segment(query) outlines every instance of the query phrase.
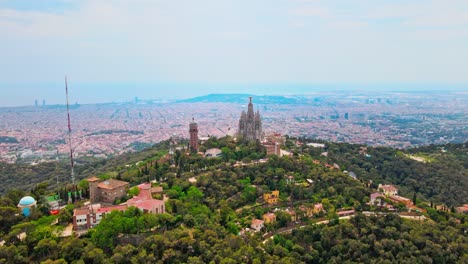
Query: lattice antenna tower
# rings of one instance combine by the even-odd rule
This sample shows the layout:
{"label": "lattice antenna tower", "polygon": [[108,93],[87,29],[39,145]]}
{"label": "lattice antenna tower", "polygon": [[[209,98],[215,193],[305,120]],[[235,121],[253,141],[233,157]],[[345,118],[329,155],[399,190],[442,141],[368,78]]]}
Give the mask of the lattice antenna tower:
{"label": "lattice antenna tower", "polygon": [[68,128],[69,148],[70,154],[71,174],[71,180],[74,187],[75,185],[74,164],[73,155],[72,141],[71,132],[72,132],[71,127],[70,115],[69,106],[68,86],[67,82],[67,78],[65,75],[65,80],[66,100],[67,111],[68,121]]}

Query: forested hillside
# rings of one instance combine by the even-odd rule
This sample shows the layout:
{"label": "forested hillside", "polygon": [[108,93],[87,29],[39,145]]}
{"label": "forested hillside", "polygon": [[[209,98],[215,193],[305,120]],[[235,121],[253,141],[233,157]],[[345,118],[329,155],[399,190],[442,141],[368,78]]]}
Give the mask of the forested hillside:
{"label": "forested hillside", "polygon": [[468,151],[467,144],[451,144],[440,146],[434,145],[410,149],[404,151],[395,149],[382,147],[374,148],[355,145],[330,143],[328,150],[328,156],[331,161],[340,165],[341,169],[355,172],[361,180],[371,180],[375,183],[389,183],[398,185],[403,195],[410,197],[415,192],[419,193],[429,201],[444,203],[450,206],[456,206],[467,202],[468,194]]}
{"label": "forested hillside", "polygon": [[[451,144],[440,146],[434,145],[410,149],[404,151],[391,148],[379,147],[375,148],[343,143],[326,143],[327,147],[323,149],[308,148],[307,150],[311,156],[321,160],[325,158],[319,154],[327,150],[329,156],[325,159],[330,163],[335,163],[339,165],[340,169],[354,172],[360,180],[365,181],[372,180],[375,184],[382,183],[389,183],[398,185],[403,196],[411,197],[415,191],[429,202],[445,203],[449,206],[456,206],[467,202],[468,192],[468,151],[467,144]],[[0,195],[13,188],[29,190],[37,184],[45,181],[49,182],[49,188],[55,188],[57,175],[61,183],[69,183],[69,164],[64,162],[56,163],[43,163],[33,166],[21,164],[0,164]],[[91,175],[103,173],[110,171],[125,171],[123,166],[128,165],[134,166],[138,161],[143,161],[159,153],[159,157],[167,153],[169,146],[169,141],[164,141],[150,148],[137,153],[130,153],[106,160],[78,160],[75,171],[78,179],[82,179]],[[229,149],[222,149],[229,159],[235,157]],[[293,146],[288,146],[298,155],[300,151]],[[211,144],[209,140],[207,147],[224,147]],[[258,157],[254,153],[253,158]]]}

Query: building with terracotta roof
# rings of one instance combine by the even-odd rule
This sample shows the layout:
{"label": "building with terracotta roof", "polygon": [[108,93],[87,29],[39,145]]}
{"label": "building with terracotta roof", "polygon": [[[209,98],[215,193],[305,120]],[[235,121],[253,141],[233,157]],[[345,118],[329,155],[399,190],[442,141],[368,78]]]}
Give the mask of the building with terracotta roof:
{"label": "building with terracotta roof", "polygon": [[271,223],[275,222],[276,220],[276,215],[273,213],[267,213],[262,216],[264,223],[268,224]]}
{"label": "building with terracotta roof", "polygon": [[274,204],[278,202],[279,195],[279,191],[277,190],[276,190],[269,193],[265,193],[263,197],[265,202],[269,204]]}
{"label": "building with terracotta roof", "polygon": [[393,196],[398,195],[398,190],[395,186],[391,185],[387,185],[379,184],[378,189],[380,191],[387,196]]}
{"label": "building with terracotta roof", "polygon": [[455,210],[458,213],[468,213],[468,204],[462,204],[464,205],[460,207],[456,207]]}
{"label": "building with terracotta roof", "polygon": [[264,226],[264,221],[259,219],[253,219],[251,224],[251,228],[255,230],[255,232],[257,232],[261,231],[261,230]]}
{"label": "building with terracotta roof", "polygon": [[396,195],[392,195],[394,196],[390,196],[389,199],[395,203],[402,203],[406,205],[412,205],[412,200],[405,197],[400,196]]}
{"label": "building with terracotta roof", "polygon": [[116,199],[120,199],[126,195],[128,189],[129,183],[127,182],[114,179],[110,179],[102,181],[102,180],[94,176],[88,178],[90,195],[90,202],[93,203],[101,202],[106,203],[113,203]]}
{"label": "building with terracotta roof", "polygon": [[344,210],[336,211],[337,216],[339,217],[350,216],[355,214],[355,210],[353,209],[349,210]]}
{"label": "building with terracotta roof", "polygon": [[127,203],[128,206],[134,206],[138,208],[144,212],[144,213],[161,214],[165,213],[165,205],[164,201],[155,199],[152,198],[151,189],[151,183],[145,183],[138,185],[140,191],[138,195],[128,200]]}

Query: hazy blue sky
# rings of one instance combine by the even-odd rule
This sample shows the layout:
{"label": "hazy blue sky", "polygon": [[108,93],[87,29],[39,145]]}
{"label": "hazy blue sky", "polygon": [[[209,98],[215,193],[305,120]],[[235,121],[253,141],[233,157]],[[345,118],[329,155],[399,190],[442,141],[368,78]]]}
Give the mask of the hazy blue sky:
{"label": "hazy blue sky", "polygon": [[169,98],[193,96],[212,92],[295,93],[313,88],[328,87],[347,89],[354,87],[400,89],[408,87],[429,85],[442,88],[452,86],[463,89],[468,82],[468,0],[419,1],[383,0],[272,0],[194,1],[164,0],[0,0],[0,106],[30,104],[36,99],[50,103],[63,103],[63,79],[65,74],[69,75],[72,101],[84,103],[123,100],[129,100],[135,96],[142,98]]}

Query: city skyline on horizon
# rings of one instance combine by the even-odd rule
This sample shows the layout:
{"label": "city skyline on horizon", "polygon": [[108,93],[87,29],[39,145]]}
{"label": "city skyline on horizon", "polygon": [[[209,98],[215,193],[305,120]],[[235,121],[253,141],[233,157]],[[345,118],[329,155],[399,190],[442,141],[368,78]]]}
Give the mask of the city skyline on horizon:
{"label": "city skyline on horizon", "polygon": [[[256,84],[252,85],[218,84],[153,84],[133,85],[128,83],[118,84],[103,84],[107,89],[112,89],[111,93],[94,88],[102,84],[75,84],[69,80],[68,84],[70,95],[70,104],[92,104],[133,102],[137,98],[142,101],[174,101],[215,94],[250,94],[256,96],[310,96],[324,94],[328,92],[353,93],[390,93],[433,92],[445,91],[450,92],[463,92],[467,90],[468,85],[432,84],[341,84],[321,84],[311,85],[301,84],[297,85],[279,84]],[[11,107],[34,106],[37,99],[37,106],[42,106],[44,101],[48,105],[65,105],[65,85],[63,81],[62,87],[57,83],[39,88],[28,94],[18,93],[15,88],[9,89],[0,85],[0,107]]]}

